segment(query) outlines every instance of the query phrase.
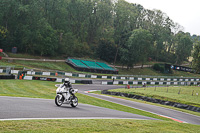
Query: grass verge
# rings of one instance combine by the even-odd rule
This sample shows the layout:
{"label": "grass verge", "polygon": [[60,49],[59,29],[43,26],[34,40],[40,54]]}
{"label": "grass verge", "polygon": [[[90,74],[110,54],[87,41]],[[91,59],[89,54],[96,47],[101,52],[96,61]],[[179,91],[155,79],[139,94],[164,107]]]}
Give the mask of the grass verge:
{"label": "grass verge", "polygon": [[4,133],[10,132],[23,133],[27,132],[36,133],[42,133],[46,132],[50,133],[54,132],[81,133],[87,133],[94,132],[105,133],[109,132],[122,133],[129,133],[127,132],[136,133],[159,133],[163,132],[178,133],[196,133],[200,130],[200,126],[198,125],[184,124],[172,122],[162,121],[155,121],[149,120],[151,121],[143,120],[101,120],[97,119],[93,120],[89,120],[85,119],[87,120],[39,120],[17,121],[0,121],[0,132],[6,132]]}
{"label": "grass verge", "polygon": [[159,99],[167,101],[176,102],[189,105],[200,107],[200,95],[199,97],[200,92],[200,88],[196,86],[179,86],[175,87],[154,87],[138,88],[124,89],[120,89],[108,90],[111,91],[126,93],[138,95],[145,96],[157,99]]}

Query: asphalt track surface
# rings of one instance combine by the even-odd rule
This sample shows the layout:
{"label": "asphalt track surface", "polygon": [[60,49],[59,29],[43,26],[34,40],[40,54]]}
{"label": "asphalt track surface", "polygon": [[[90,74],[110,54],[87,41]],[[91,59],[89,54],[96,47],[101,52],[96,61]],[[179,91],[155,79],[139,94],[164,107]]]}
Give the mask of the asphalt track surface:
{"label": "asphalt track surface", "polygon": [[71,106],[67,104],[63,104],[63,106],[59,107],[55,106],[54,100],[44,99],[31,98],[15,97],[0,96],[0,102],[1,106],[0,111],[0,120],[16,120],[37,119],[128,119],[149,120],[157,120],[152,118],[129,113],[100,107],[90,105],[86,104],[79,104],[76,108],[72,108]]}
{"label": "asphalt track surface", "polygon": [[[43,99],[31,98],[22,98],[12,97],[0,96],[0,120],[12,120],[35,119],[128,119],[155,120],[155,119],[143,116],[138,115],[110,109],[103,108],[85,104],[80,104],[75,108],[73,108],[69,105],[65,105],[58,107],[55,105],[54,100]],[[110,97],[112,96],[104,96],[95,94],[87,93],[87,91],[96,90],[114,89],[123,87],[125,86],[105,85],[97,85],[91,84],[93,85],[73,85],[73,87],[79,89],[79,93],[91,96],[109,101],[127,106],[149,112],[165,117],[181,122],[195,124],[200,125],[200,117],[193,115],[174,110],[157,106],[136,102]]]}

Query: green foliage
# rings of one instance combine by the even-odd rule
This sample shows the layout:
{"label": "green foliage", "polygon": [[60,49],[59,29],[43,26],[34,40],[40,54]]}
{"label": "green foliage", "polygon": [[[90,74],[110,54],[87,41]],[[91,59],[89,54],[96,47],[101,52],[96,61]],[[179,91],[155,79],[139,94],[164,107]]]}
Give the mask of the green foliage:
{"label": "green foliage", "polygon": [[164,71],[164,67],[159,64],[154,64],[153,67],[154,70],[159,71],[163,73]]}
{"label": "green foliage", "polygon": [[176,64],[181,64],[184,60],[191,55],[191,51],[193,47],[193,43],[191,39],[191,37],[184,33],[180,32],[176,35],[176,42],[177,44],[175,53],[176,57]]}
{"label": "green foliage", "polygon": [[97,54],[100,59],[103,60],[107,61],[108,62],[112,62],[114,59],[116,48],[113,41],[107,40],[106,40],[102,38],[103,39],[100,39],[97,50]]}
{"label": "green foliage", "polygon": [[4,39],[5,37],[6,39],[6,35],[8,31],[4,28],[5,27],[0,26],[0,40]]}
{"label": "green foliage", "polygon": [[193,59],[192,65],[194,70],[195,70],[196,73],[200,73],[200,41],[196,41],[194,48]]}
{"label": "green foliage", "polygon": [[55,51],[57,50],[58,39],[57,38],[56,31],[52,29],[52,28],[48,23],[42,22],[40,22],[38,27],[39,27],[37,32],[36,30],[36,37],[34,41],[36,45],[35,46],[34,48],[30,48],[30,49],[34,49],[36,53],[37,53],[41,56],[46,55],[51,55],[49,56],[55,55]]}
{"label": "green foliage", "polygon": [[5,44],[6,38],[8,33],[7,29],[3,28],[5,27],[0,26],[0,48],[6,47],[4,46]]}
{"label": "green foliage", "polygon": [[[164,61],[181,64],[189,56],[192,49],[188,34],[182,35],[178,33],[181,29],[181,26],[171,20],[166,14],[159,10],[150,10],[146,9],[140,5],[128,3],[124,0],[119,0],[115,2],[111,0],[38,0],[0,0],[0,47],[4,49],[5,52],[10,52],[12,47],[17,47],[19,53],[24,53],[43,56],[50,56],[61,55],[65,57],[71,56],[76,57],[87,57],[89,56],[99,58],[107,61],[116,63],[117,61],[127,65],[130,67],[135,63],[140,62],[144,63],[146,61],[146,57],[148,56],[157,61]],[[144,49],[144,53],[137,57],[137,60],[126,58],[131,52],[127,44],[130,43],[132,32],[138,29],[147,30],[152,35],[151,39],[145,37],[145,41],[149,41],[148,49]],[[139,37],[134,39],[137,40],[143,45],[143,44]],[[144,48],[144,46],[135,45],[138,48]],[[134,51],[135,56],[137,52],[141,53],[141,51]],[[186,49],[182,49],[186,46]]]}
{"label": "green foliage", "polygon": [[153,46],[152,40],[152,36],[150,32],[147,30],[141,29],[137,29],[133,31],[132,34],[129,38],[126,44],[124,49],[122,49],[122,61],[127,64],[127,67],[132,67],[134,63],[135,64],[140,62],[145,63],[148,57]]}

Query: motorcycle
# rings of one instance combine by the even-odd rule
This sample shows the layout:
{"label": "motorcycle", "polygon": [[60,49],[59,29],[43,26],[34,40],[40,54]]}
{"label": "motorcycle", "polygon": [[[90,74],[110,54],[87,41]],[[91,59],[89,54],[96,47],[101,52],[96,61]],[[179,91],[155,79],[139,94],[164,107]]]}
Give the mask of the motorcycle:
{"label": "motorcycle", "polygon": [[70,88],[65,89],[65,86],[62,84],[56,84],[55,87],[57,87],[55,100],[55,104],[58,106],[60,106],[64,103],[69,104],[73,107],[76,107],[78,104],[78,99],[75,95],[76,92],[77,94],[78,90],[79,89],[72,89],[74,88],[68,89]]}

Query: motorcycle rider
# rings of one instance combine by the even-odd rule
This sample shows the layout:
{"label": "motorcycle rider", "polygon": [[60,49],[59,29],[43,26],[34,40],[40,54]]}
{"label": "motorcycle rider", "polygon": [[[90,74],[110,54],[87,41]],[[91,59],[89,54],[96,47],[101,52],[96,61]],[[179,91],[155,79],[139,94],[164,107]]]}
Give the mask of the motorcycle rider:
{"label": "motorcycle rider", "polygon": [[75,95],[76,92],[77,94],[78,90],[79,89],[73,89],[69,78],[65,78],[63,84],[57,84],[54,86],[58,87],[56,90],[55,104],[58,106],[60,106],[64,103],[69,104],[73,107],[76,107],[78,104],[78,99]]}
{"label": "motorcycle rider", "polygon": [[72,96],[73,95],[72,90],[73,90],[72,86],[70,82],[70,79],[69,78],[65,78],[64,81],[63,85],[65,88],[66,93],[64,93],[64,96],[66,100],[69,99],[70,95],[68,94],[67,93],[69,88],[69,92]]}

